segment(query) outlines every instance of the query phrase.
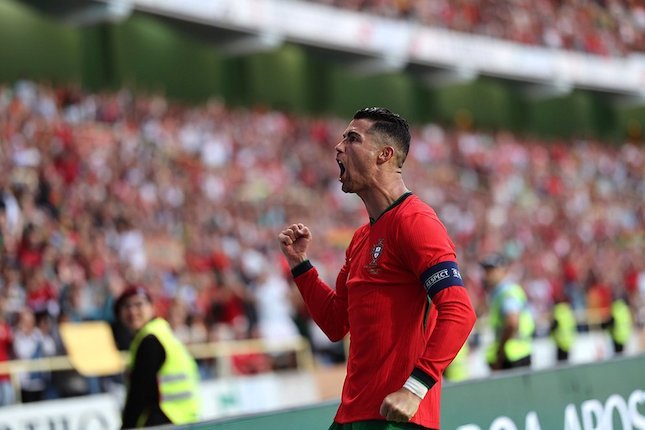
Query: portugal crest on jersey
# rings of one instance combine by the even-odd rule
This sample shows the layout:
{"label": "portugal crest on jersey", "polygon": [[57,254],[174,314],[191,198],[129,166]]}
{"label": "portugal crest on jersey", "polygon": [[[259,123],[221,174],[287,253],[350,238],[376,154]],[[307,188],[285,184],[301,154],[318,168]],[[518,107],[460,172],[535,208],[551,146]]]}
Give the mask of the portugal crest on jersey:
{"label": "portugal crest on jersey", "polygon": [[372,247],[370,257],[370,262],[366,265],[366,269],[372,274],[378,274],[378,260],[382,253],[384,248],[384,241],[381,237]]}

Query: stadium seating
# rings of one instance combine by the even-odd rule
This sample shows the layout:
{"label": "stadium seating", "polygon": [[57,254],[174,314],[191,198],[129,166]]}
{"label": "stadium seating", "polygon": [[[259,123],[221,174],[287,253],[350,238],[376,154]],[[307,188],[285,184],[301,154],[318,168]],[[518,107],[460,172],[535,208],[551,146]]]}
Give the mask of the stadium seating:
{"label": "stadium seating", "polygon": [[510,3],[498,0],[421,1],[408,0],[312,0],[327,5],[390,17],[413,20],[426,25],[510,40],[517,43],[580,51],[603,56],[624,56],[632,52],[645,52],[645,8],[641,2],[620,0],[598,1],[588,0],[570,1],[541,0],[537,1],[523,0]]}

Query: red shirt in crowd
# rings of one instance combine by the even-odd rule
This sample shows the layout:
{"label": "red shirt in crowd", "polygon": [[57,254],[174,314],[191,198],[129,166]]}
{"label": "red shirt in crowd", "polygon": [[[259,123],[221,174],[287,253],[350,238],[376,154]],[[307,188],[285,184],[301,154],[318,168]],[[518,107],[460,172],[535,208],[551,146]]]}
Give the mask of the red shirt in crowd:
{"label": "red shirt in crowd", "polygon": [[338,276],[335,291],[327,286],[310,263],[306,261],[293,269],[294,279],[313,318],[331,340],[341,340],[349,331],[350,345],[346,378],[343,389],[341,404],[334,420],[340,423],[385,419],[380,414],[380,406],[386,396],[400,389],[411,375],[430,388],[412,421],[427,428],[439,429],[440,409],[441,375],[465,342],[475,322],[475,315],[458,271],[453,243],[433,210],[414,195],[408,193],[403,196],[375,221],[363,226],[356,231],[346,252],[345,263]]}
{"label": "red shirt in crowd", "polygon": [[[0,362],[7,361],[11,360],[11,355],[13,340],[13,335],[12,330],[10,325],[5,322],[0,321]],[[7,374],[0,374],[0,381],[6,381],[10,380],[10,376]]]}

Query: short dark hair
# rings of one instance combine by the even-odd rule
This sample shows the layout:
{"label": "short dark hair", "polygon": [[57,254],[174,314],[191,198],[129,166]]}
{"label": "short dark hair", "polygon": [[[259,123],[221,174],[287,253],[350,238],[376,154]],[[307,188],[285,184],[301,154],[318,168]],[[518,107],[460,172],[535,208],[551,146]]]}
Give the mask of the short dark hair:
{"label": "short dark hair", "polygon": [[374,123],[369,131],[375,131],[383,134],[392,139],[398,147],[400,151],[400,157],[399,164],[402,165],[408,153],[411,139],[408,122],[401,116],[383,107],[368,107],[357,111],[353,116],[353,120],[366,119],[373,121]]}

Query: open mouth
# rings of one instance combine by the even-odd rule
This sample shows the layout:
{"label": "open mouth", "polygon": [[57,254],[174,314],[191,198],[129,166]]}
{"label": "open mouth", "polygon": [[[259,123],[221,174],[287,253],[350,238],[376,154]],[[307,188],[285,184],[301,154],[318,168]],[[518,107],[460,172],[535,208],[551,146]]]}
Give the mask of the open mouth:
{"label": "open mouth", "polygon": [[345,167],[341,161],[337,160],[337,162],[339,166],[340,172],[339,179],[342,179],[343,175],[345,172]]}

